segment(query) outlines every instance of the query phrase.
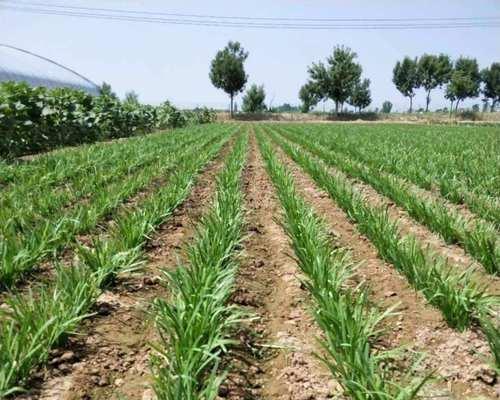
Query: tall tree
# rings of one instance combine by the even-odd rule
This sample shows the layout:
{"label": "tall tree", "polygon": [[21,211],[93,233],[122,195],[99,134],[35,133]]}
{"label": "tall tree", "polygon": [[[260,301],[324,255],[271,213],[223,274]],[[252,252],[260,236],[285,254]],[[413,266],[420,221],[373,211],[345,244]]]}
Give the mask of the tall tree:
{"label": "tall tree", "polygon": [[492,63],[490,67],[482,70],[481,75],[484,86],[482,92],[485,100],[491,99],[491,106],[490,111],[493,112],[497,103],[500,102],[500,63],[496,62],[497,63]]}
{"label": "tall tree", "polygon": [[139,98],[138,94],[134,91],[133,90],[128,92],[125,95],[125,103],[131,104],[134,105],[138,105],[139,103]]}
{"label": "tall tree", "polygon": [[393,105],[390,101],[384,101],[382,105],[382,109],[381,112],[384,113],[389,114],[391,112]]}
{"label": "tall tree", "polygon": [[396,86],[396,87],[405,97],[409,97],[410,103],[409,112],[412,113],[413,99],[415,95],[415,90],[420,87],[418,72],[418,63],[416,58],[412,59],[408,57],[405,57],[402,62],[398,61],[395,66],[393,70],[393,82]]}
{"label": "tall tree", "polygon": [[450,108],[449,112],[450,116],[451,117],[453,110],[453,105],[456,100],[456,97],[452,89],[450,84],[448,84],[446,88],[444,97],[448,100],[450,101]]}
{"label": "tall tree", "polygon": [[419,58],[417,68],[418,78],[422,87],[426,90],[426,107],[425,111],[428,112],[429,108],[431,91],[436,88],[441,86],[449,81],[453,67],[449,56],[442,54],[438,56],[425,54]]}
{"label": "tall tree", "polygon": [[460,102],[467,98],[471,97],[473,98],[479,96],[480,89],[481,77],[476,59],[473,59],[464,57],[460,57],[455,63],[454,69],[452,73],[450,81],[447,87],[447,94],[449,95],[448,100],[452,97],[455,99],[455,111],[457,111]]}
{"label": "tall tree", "polygon": [[372,100],[371,98],[370,83],[370,79],[365,79],[362,81],[356,83],[354,87],[351,95],[348,100],[349,104],[358,109],[358,112],[360,112],[365,108],[370,105]]}
{"label": "tall tree", "polygon": [[233,115],[233,106],[234,96],[243,90],[249,76],[245,73],[244,64],[248,56],[248,52],[243,49],[239,42],[234,42],[230,41],[226,47],[218,52],[212,62],[209,76],[214,86],[225,91],[230,97],[231,107],[230,105],[231,118]]}
{"label": "tall tree", "polygon": [[301,101],[301,112],[308,113],[311,109],[313,107],[318,103],[321,97],[318,93],[316,86],[313,82],[308,82],[300,88],[299,94],[299,98]]}
{"label": "tall tree", "polygon": [[309,73],[312,81],[318,89],[318,93],[322,99],[332,99],[335,103],[335,111],[338,112],[351,95],[355,86],[359,81],[362,71],[361,66],[356,62],[357,54],[347,47],[341,46],[336,46],[333,51],[332,55],[328,57],[326,65],[321,62],[313,64],[309,69]]}
{"label": "tall tree", "polygon": [[242,108],[244,112],[248,112],[252,113],[266,111],[265,98],[265,94],[264,87],[253,84],[247,91],[243,97],[243,101]]}
{"label": "tall tree", "polygon": [[106,96],[110,97],[114,99],[118,99],[117,95],[113,92],[111,85],[105,82],[103,82],[101,86],[99,88],[99,94],[102,96]]}

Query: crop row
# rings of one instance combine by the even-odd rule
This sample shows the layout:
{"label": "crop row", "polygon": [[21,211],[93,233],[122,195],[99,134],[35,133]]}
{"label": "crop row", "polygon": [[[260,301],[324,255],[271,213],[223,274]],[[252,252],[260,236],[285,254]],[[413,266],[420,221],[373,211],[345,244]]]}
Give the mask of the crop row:
{"label": "crop row", "polygon": [[[63,186],[52,186],[38,183],[28,184],[16,184],[12,190],[6,192],[0,199],[0,224],[5,228],[11,224],[29,229],[41,219],[46,220],[61,214],[71,205],[83,198],[90,199],[94,193],[106,190],[107,186],[123,179],[128,175],[132,175],[160,161],[162,156],[168,155],[167,149],[174,153],[195,143],[198,139],[194,133],[185,139],[175,135],[164,135],[165,139],[161,141],[146,141],[136,144],[134,151],[124,148],[109,155],[104,163],[94,164],[92,170],[88,170],[84,176],[77,174],[66,178]],[[73,170],[78,171],[78,166]]]}
{"label": "crop row", "polygon": [[284,136],[299,144],[328,164],[339,169],[350,177],[357,178],[372,186],[376,190],[382,194],[387,196],[397,204],[406,210],[415,220],[426,225],[433,231],[439,233],[446,242],[450,244],[456,243],[461,246],[483,265],[487,272],[491,274],[500,274],[500,250],[497,244],[497,233],[493,225],[480,221],[469,223],[459,214],[450,210],[444,202],[437,199],[427,199],[418,195],[405,181],[394,176],[374,169],[353,160],[346,156],[328,149],[315,141],[312,136],[306,137],[302,135],[283,131]]}
{"label": "crop row", "polygon": [[307,131],[329,148],[339,153],[344,153],[353,159],[370,166],[399,176],[427,190],[432,190],[436,185],[442,196],[453,203],[466,204],[470,210],[482,218],[492,222],[500,230],[500,204],[497,199],[500,194],[500,179],[496,170],[500,161],[497,149],[498,136],[494,129],[486,127],[466,127],[450,129],[441,127],[381,126],[338,127],[334,130],[312,125]]}
{"label": "crop row", "polygon": [[175,209],[189,194],[198,173],[219,151],[228,138],[228,134],[220,134],[216,142],[205,147],[203,151],[196,151],[178,161],[176,171],[169,177],[167,185],[157,188],[145,201],[119,216],[107,232],[94,240],[94,248],[89,248],[79,244],[77,251],[78,256],[73,265],[57,265],[57,275],[55,280],[23,295],[12,295],[8,296],[0,315],[0,397],[19,392],[35,367],[47,361],[50,349],[61,344],[83,319],[91,314],[93,306],[102,290],[113,283],[119,273],[138,269],[141,265],[144,244],[158,225],[166,221]]}
{"label": "crop row", "polygon": [[[87,175],[97,168],[107,163],[115,157],[120,158],[123,153],[128,152],[134,153],[136,149],[140,149],[147,143],[159,143],[166,139],[164,131],[145,136],[139,136],[115,141],[86,144],[76,147],[68,147],[38,155],[28,162],[22,161],[0,162],[0,184],[6,186],[11,185],[11,188],[28,185],[34,187],[52,186],[60,184],[70,179]],[[195,129],[199,131],[202,127],[180,129],[170,132],[174,135],[182,135]]]}
{"label": "crop row", "polygon": [[345,249],[335,247],[328,238],[328,232],[322,221],[297,193],[292,175],[278,160],[271,145],[260,135],[259,142],[269,175],[276,188],[284,213],[284,226],[292,244],[299,267],[305,276],[304,284],[312,296],[314,315],[324,334],[321,344],[325,351],[320,357],[351,399],[367,400],[412,399],[416,396],[425,379],[415,384],[400,386],[393,381],[383,366],[394,354],[394,350],[384,351],[374,351],[372,344],[381,334],[380,323],[392,314],[392,310],[379,311],[369,304],[366,289],[360,285],[350,288],[349,281],[355,269]]}
{"label": "crop row", "polygon": [[[357,223],[358,230],[369,238],[383,259],[393,264],[398,271],[403,274],[414,288],[422,292],[428,302],[440,310],[449,325],[459,330],[463,330],[471,326],[474,321],[480,321],[489,339],[495,358],[498,353],[497,345],[500,333],[497,327],[490,322],[491,317],[500,304],[497,296],[487,294],[486,289],[473,279],[471,269],[460,272],[448,264],[446,260],[433,254],[412,235],[402,236],[399,231],[397,222],[391,220],[385,208],[369,205],[363,197],[354,189],[349,181],[343,176],[330,174],[327,167],[313,156],[297,146],[285,141],[283,138],[271,133],[271,138],[279,144],[285,152],[307,172],[313,179],[347,214],[350,219]],[[495,359],[498,365],[500,359]]]}
{"label": "crop row", "polygon": [[[61,213],[54,213],[53,218],[47,218],[29,229],[23,229],[23,225],[9,224],[1,231],[3,240],[0,244],[0,282],[5,286],[11,286],[19,277],[28,272],[38,263],[46,257],[51,255],[67,245],[79,234],[87,232],[96,226],[98,222],[118,208],[124,201],[148,186],[155,180],[162,178],[184,157],[190,157],[220,133],[216,132],[206,135],[197,145],[185,148],[181,151],[171,152],[172,148],[166,147],[161,150],[159,159],[153,164],[129,176],[122,181],[118,181],[103,190],[97,191],[88,200],[69,210],[61,210]],[[184,147],[181,143],[172,147],[180,150]],[[179,143],[190,142],[190,138],[186,137]]]}
{"label": "crop row", "polygon": [[66,148],[40,155],[29,161],[18,161],[7,164],[0,176],[0,184],[4,185],[1,198],[17,190],[27,187],[33,190],[39,190],[45,188],[60,187],[69,183],[77,182],[99,170],[111,167],[117,162],[124,158],[133,157],[137,158],[144,149],[161,145],[165,145],[187,134],[190,135],[197,134],[204,129],[209,129],[210,126],[176,129],[168,133],[164,131],[145,136],[140,136],[128,139]]}
{"label": "crop row", "polygon": [[166,284],[171,294],[171,300],[156,299],[154,306],[155,319],[161,341],[155,346],[157,351],[152,359],[155,392],[159,400],[196,399],[216,399],[218,392],[218,388],[225,375],[219,369],[220,358],[232,341],[229,337],[230,331],[241,318],[241,313],[232,305],[228,304],[237,270],[237,264],[234,259],[235,253],[242,236],[243,216],[243,200],[241,188],[241,173],[246,160],[247,135],[241,135],[238,140],[222,171],[217,178],[216,195],[209,211],[203,216],[196,229],[196,236],[187,249],[188,262],[186,266],[180,266],[173,272],[164,272]]}

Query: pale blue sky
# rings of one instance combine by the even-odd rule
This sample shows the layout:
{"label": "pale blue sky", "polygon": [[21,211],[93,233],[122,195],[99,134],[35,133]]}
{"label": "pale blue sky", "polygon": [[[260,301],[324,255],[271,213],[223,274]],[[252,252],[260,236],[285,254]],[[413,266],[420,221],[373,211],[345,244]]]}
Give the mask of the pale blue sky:
{"label": "pale blue sky", "polygon": [[[444,52],[455,58],[461,55],[476,57],[482,68],[500,59],[500,28],[488,28],[440,30],[364,31],[286,31],[182,26],[74,18],[67,16],[44,16],[18,13],[2,8],[0,0],[0,41],[39,53],[73,68],[96,82],[108,81],[120,95],[132,89],[139,93],[141,101],[155,104],[168,99],[181,106],[205,105],[222,107],[228,104],[226,95],[212,86],[208,78],[209,64],[218,49],[224,46],[228,40],[238,40],[250,53],[246,66],[250,83],[264,84],[270,101],[275,105],[285,102],[298,103],[297,94],[300,87],[307,79],[307,67],[311,62],[324,59],[336,44],[348,45],[358,53],[364,75],[372,80],[373,107],[379,106],[386,99],[391,100],[397,109],[407,108],[407,102],[394,87],[391,81],[393,65],[405,55],[416,56],[425,52],[434,53]],[[213,1],[109,0],[65,1],[45,0],[50,3],[91,7],[105,7],[147,11],[267,17],[336,18],[465,17],[500,15],[500,0],[436,0],[414,1],[323,0],[295,1],[287,0],[241,2],[223,0]],[[436,92],[430,107],[439,107],[445,104],[441,93]],[[423,106],[425,101],[423,93],[419,93],[415,101],[416,107]],[[480,103],[480,98],[468,103]]]}

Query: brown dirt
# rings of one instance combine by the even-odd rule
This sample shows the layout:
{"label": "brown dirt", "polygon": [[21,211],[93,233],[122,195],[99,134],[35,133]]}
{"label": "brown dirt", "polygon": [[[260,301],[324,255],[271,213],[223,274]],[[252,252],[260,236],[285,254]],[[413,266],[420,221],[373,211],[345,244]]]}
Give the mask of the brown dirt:
{"label": "brown dirt", "polygon": [[[230,372],[220,388],[219,397],[234,400],[260,399],[293,400],[310,400],[343,399],[342,390],[326,368],[312,353],[322,351],[314,338],[322,335],[309,312],[310,298],[300,283],[300,275],[286,234],[280,225],[281,208],[252,133],[248,158],[243,177],[247,226],[233,301],[256,317],[244,323],[235,336],[241,343],[223,360]],[[223,166],[222,159],[227,155],[230,145],[226,145],[220,154],[201,174],[187,201],[178,208],[170,220],[159,228],[148,245],[145,269],[141,274],[121,277],[117,286],[100,296],[96,309],[97,314],[84,322],[78,334],[72,335],[65,347],[53,350],[48,366],[34,373],[30,392],[15,399],[60,400],[107,399],[154,400],[149,367],[150,343],[159,339],[148,314],[148,308],[154,298],[169,296],[168,292],[160,283],[160,269],[173,268],[186,257],[181,249],[194,235],[194,224],[208,207],[215,188],[215,176]],[[406,346],[397,365],[404,372],[417,352],[425,352],[426,357],[414,376],[422,376],[434,369],[439,380],[429,383],[424,391],[425,396],[446,399],[491,399],[500,397],[500,384],[485,360],[489,358],[489,348],[482,334],[473,330],[460,333],[448,328],[439,311],[430,306],[391,265],[381,260],[371,242],[359,233],[340,208],[294,163],[277,150],[279,155],[293,174],[299,191],[324,219],[332,235],[339,244],[351,250],[353,260],[360,264],[355,280],[368,282],[372,303],[379,308],[396,307],[399,314],[384,322],[385,331],[376,345],[385,348]],[[408,230],[415,228],[423,240],[434,240],[427,231],[411,221]],[[379,202],[380,196],[366,188],[367,201]],[[391,205],[391,215],[401,220],[400,210]]]}
{"label": "brown dirt", "polygon": [[[474,269],[474,274],[477,281],[488,285],[489,292],[493,294],[500,294],[500,278],[487,273],[482,265],[466,252],[463,247],[455,244],[447,244],[438,234],[433,232],[424,225],[418,223],[402,208],[398,206],[389,198],[377,192],[374,188],[369,185],[357,180],[350,180],[354,186],[366,199],[371,204],[387,208],[390,216],[393,220],[397,221],[403,235],[411,234],[418,238],[421,243],[432,251],[448,260],[451,266],[464,270],[470,267]],[[331,167],[330,171],[334,174],[340,174],[345,177],[341,172]]]}
{"label": "brown dirt", "polygon": [[397,273],[393,266],[385,262],[378,257],[376,249],[368,239],[357,231],[355,225],[349,221],[342,209],[301,170],[295,163],[285,156],[281,149],[277,149],[282,159],[294,176],[299,192],[326,222],[333,235],[341,246],[351,249],[353,261],[360,264],[357,274],[359,279],[366,282],[370,289],[370,300],[382,309],[395,306],[400,315],[387,320],[384,324],[385,331],[379,344],[386,348],[405,347],[404,357],[406,365],[414,352],[425,352],[425,359],[418,371],[420,376],[435,370],[442,382],[434,382],[427,385],[426,394],[446,399],[464,399],[474,395],[496,398],[496,391],[500,391],[500,385],[496,384],[496,375],[488,366],[484,360],[489,359],[489,348],[482,334],[471,330],[460,333],[448,327],[437,309],[430,306],[420,293],[414,291],[408,284],[404,277]]}
{"label": "brown dirt", "polygon": [[[267,175],[253,135],[252,134],[249,158],[244,174],[247,232],[236,289],[233,301],[258,317],[239,333],[240,339],[246,347],[246,353],[239,356],[247,359],[247,364],[240,365],[238,370],[231,373],[221,389],[224,398],[236,400],[253,398],[298,400],[313,399],[327,399],[339,393],[338,385],[333,381],[330,372],[311,354],[320,350],[314,338],[320,334],[307,309],[308,295],[299,285],[297,265],[291,257],[292,252],[286,235],[282,228],[274,218],[280,216],[281,210],[272,185]],[[254,336],[246,335],[245,332],[253,332]]]}
{"label": "brown dirt", "polygon": [[129,400],[144,400],[153,398],[149,366],[151,343],[158,339],[156,331],[148,314],[148,308],[154,298],[168,296],[165,288],[160,284],[161,268],[173,269],[184,256],[182,252],[183,245],[194,235],[194,224],[208,206],[215,190],[215,176],[223,168],[223,161],[232,146],[229,142],[198,177],[197,182],[187,200],[177,209],[169,220],[158,228],[154,236],[147,246],[147,262],[141,274],[122,278],[117,286],[101,295],[96,306],[97,315],[85,321],[79,335],[72,336],[66,346],[53,352],[48,367],[35,374],[39,382],[34,382],[34,389],[29,393],[16,399],[61,400],[94,399],[119,399],[122,394]]}

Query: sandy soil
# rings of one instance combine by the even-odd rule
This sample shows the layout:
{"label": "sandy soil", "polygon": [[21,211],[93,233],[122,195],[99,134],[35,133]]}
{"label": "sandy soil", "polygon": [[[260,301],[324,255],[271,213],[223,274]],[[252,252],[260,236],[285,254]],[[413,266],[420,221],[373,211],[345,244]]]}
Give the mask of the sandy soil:
{"label": "sandy soil", "polygon": [[245,198],[247,214],[247,237],[244,243],[244,254],[241,263],[237,286],[233,301],[244,307],[258,318],[238,332],[244,349],[239,358],[245,357],[245,363],[239,363],[240,367],[231,373],[222,389],[223,397],[230,399],[248,399],[252,398],[301,400],[310,399],[328,399],[339,394],[339,389],[326,368],[311,353],[321,351],[314,338],[320,333],[309,313],[307,292],[301,288],[296,264],[291,257],[293,252],[288,243],[287,237],[279,223],[281,210],[272,185],[265,171],[262,158],[252,135],[249,159],[244,175]]}
{"label": "sandy soil", "polygon": [[195,223],[210,204],[210,200],[215,191],[215,177],[224,165],[223,161],[232,146],[227,144],[214,161],[210,163],[198,178],[196,184],[187,200],[178,208],[169,220],[158,228],[147,248],[147,262],[141,274],[125,277],[114,287],[100,296],[96,309],[97,315],[87,320],[78,335],[72,336],[64,348],[54,350],[48,366],[36,374],[30,393],[18,397],[18,399],[61,400],[94,399],[120,399],[119,395],[124,395],[129,400],[153,398],[153,392],[150,387],[149,357],[151,349],[151,343],[158,339],[147,308],[154,298],[169,296],[160,282],[162,268],[175,268],[183,257],[182,248],[193,236]]}
{"label": "sandy soil", "polygon": [[428,385],[428,390],[432,396],[448,399],[474,398],[472,396],[486,396],[486,398],[496,398],[496,392],[500,390],[495,373],[485,361],[489,356],[489,348],[482,334],[474,329],[459,333],[447,326],[439,311],[427,304],[425,298],[409,286],[404,277],[397,273],[394,267],[379,258],[376,249],[366,237],[358,232],[354,224],[349,221],[345,213],[329,198],[328,194],[317,187],[313,180],[279,150],[280,155],[294,176],[300,193],[325,220],[339,244],[351,250],[354,261],[359,263],[358,275],[360,280],[366,281],[370,288],[372,301],[381,308],[395,307],[400,315],[385,322],[386,333],[382,336],[380,345],[389,348],[405,346],[406,350],[403,357],[404,363],[409,364],[413,352],[425,352],[425,359],[419,369],[419,376],[434,370],[441,380]]}
{"label": "sandy soil", "polygon": [[[252,132],[247,163],[243,175],[246,217],[245,233],[239,258],[240,268],[231,301],[246,310],[251,317],[233,334],[238,343],[223,359],[223,365],[229,372],[219,391],[219,398],[234,400],[262,399],[285,400],[310,400],[343,399],[341,388],[326,368],[313,354],[321,351],[316,339],[322,335],[310,314],[311,300],[300,284],[300,275],[286,234],[280,224],[282,220],[281,208]],[[161,268],[175,268],[185,257],[183,248],[194,236],[194,224],[207,209],[215,190],[215,176],[223,167],[223,160],[230,148],[228,143],[221,153],[200,175],[190,196],[167,222],[159,227],[146,248],[147,262],[142,273],[121,278],[118,284],[99,298],[95,316],[87,319],[77,334],[72,335],[65,347],[53,350],[48,366],[36,372],[30,384],[31,391],[16,399],[59,400],[109,399],[153,400],[149,363],[151,343],[158,339],[148,311],[152,299],[170,295],[160,283]],[[495,374],[485,361],[489,356],[489,348],[482,334],[474,329],[460,333],[447,326],[439,311],[430,306],[391,265],[380,259],[375,248],[367,238],[360,234],[341,209],[293,162],[277,149],[278,154],[293,174],[299,192],[324,220],[332,236],[339,245],[349,248],[354,261],[359,265],[354,281],[368,283],[372,305],[383,308],[395,307],[399,314],[384,322],[385,331],[375,346],[392,349],[404,345],[395,367],[404,373],[418,353],[425,352],[425,359],[413,375],[419,377],[433,370],[437,379],[428,384],[423,394],[442,399],[492,399],[500,397],[500,385]],[[463,266],[471,262],[459,247],[442,245],[438,237],[414,221],[368,186],[355,183],[373,204],[389,204],[391,215],[402,223],[404,232],[412,232],[432,248]]]}

